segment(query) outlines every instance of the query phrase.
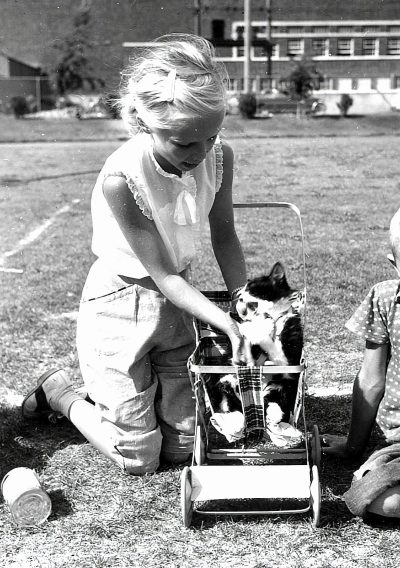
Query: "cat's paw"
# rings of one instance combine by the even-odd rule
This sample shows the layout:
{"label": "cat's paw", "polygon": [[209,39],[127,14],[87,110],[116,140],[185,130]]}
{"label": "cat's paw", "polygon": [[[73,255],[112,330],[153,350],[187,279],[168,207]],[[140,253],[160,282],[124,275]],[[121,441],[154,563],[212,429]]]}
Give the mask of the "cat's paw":
{"label": "cat's paw", "polygon": [[210,420],[216,430],[225,436],[228,442],[234,442],[244,437],[245,429],[245,419],[243,414],[237,410],[233,412],[221,413],[214,413]]}
{"label": "cat's paw", "polygon": [[276,424],[280,423],[283,419],[284,418],[284,414],[282,410],[278,404],[273,402],[269,402],[266,411],[266,422],[269,424]]}

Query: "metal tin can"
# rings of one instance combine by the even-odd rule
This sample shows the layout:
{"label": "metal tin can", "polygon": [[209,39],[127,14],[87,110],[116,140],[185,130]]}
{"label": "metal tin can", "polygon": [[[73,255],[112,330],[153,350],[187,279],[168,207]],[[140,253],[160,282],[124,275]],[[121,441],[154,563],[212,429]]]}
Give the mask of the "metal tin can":
{"label": "metal tin can", "polygon": [[41,486],[38,476],[34,470],[24,467],[19,467],[9,471],[4,477],[1,484],[1,489],[5,501],[9,506],[13,520],[18,526],[25,527],[30,527],[42,524],[49,516],[51,512],[51,501],[49,496]]}

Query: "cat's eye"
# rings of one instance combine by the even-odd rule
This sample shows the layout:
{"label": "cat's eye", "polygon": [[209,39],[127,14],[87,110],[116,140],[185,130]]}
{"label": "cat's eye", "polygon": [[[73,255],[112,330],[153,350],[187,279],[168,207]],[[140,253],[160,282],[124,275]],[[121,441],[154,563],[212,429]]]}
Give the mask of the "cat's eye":
{"label": "cat's eye", "polygon": [[249,309],[254,310],[256,310],[258,307],[258,302],[250,302],[247,304]]}

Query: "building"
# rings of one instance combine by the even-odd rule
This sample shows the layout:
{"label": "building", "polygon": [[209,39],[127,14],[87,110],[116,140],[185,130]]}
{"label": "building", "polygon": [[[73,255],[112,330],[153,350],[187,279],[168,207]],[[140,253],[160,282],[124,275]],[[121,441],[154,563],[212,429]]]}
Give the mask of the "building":
{"label": "building", "polygon": [[[353,110],[357,112],[383,111],[400,107],[400,0],[319,0],[268,0],[250,0],[250,17],[252,38],[260,41],[250,49],[250,85],[253,92],[262,92],[278,88],[282,78],[287,77],[298,61],[304,59],[312,61],[322,78],[318,95],[325,100],[329,112],[338,112],[336,104],[342,93],[350,94],[354,101]],[[217,45],[217,54],[227,67],[231,82],[231,91],[240,92],[244,91],[243,72],[245,55],[243,46],[221,46],[225,40],[242,40],[244,33],[244,0],[196,0],[194,4],[196,20],[194,27]],[[266,46],[259,45],[267,38],[273,43],[269,58]],[[124,42],[126,49],[134,49],[134,42]]]}
{"label": "building", "polygon": [[[383,91],[400,88],[400,2],[396,0],[328,0],[316,2],[312,0],[270,0],[270,20],[267,26],[267,2],[263,0],[251,0],[251,24],[253,37],[258,39],[270,37],[273,43],[271,62],[272,84],[276,87],[280,78],[287,76],[296,60],[303,58],[312,59],[324,77],[324,87],[334,90],[378,89]],[[243,0],[220,0],[216,2],[202,0],[205,6],[210,5],[209,9],[203,8],[203,35],[212,38],[237,38],[244,35]],[[267,56],[262,47],[252,47],[251,52],[251,71],[254,89],[267,87]],[[241,63],[244,57],[243,48],[224,49],[222,56],[228,67],[232,78],[239,90],[243,88],[242,82]]]}
{"label": "building", "polygon": [[[383,110],[400,105],[397,101],[400,96],[400,0],[269,0],[252,0],[250,17],[253,37],[260,40],[270,37],[273,44],[272,55],[268,58],[264,48],[259,45],[251,48],[250,77],[252,90],[259,91],[278,86],[281,78],[287,76],[298,60],[304,58],[312,60],[323,77],[320,94],[333,100],[341,93],[348,93],[364,100],[370,109]],[[105,80],[108,89],[114,90],[119,82],[120,70],[142,42],[147,42],[162,34],[173,32],[199,33],[217,43],[227,39],[241,39],[244,29],[244,0],[66,0],[33,2],[29,0],[0,0],[0,49],[12,53],[22,61],[33,59],[47,72],[52,69],[59,54],[55,48],[55,39],[63,37],[73,29],[73,13],[82,8],[90,10],[88,36],[93,47],[89,58],[96,74]],[[238,92],[243,90],[244,49],[240,46],[217,47],[218,56],[226,63],[231,80],[231,89]]]}
{"label": "building", "polygon": [[50,90],[47,77],[44,76],[38,63],[34,62],[21,61],[14,57],[0,50],[0,106],[6,106],[13,96],[23,95],[30,98],[32,102],[39,101],[37,106],[42,107],[42,101],[50,92]]}

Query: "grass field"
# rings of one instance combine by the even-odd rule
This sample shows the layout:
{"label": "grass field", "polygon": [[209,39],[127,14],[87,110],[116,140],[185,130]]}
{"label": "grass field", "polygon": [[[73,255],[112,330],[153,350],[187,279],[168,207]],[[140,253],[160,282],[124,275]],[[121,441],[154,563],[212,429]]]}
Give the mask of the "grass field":
{"label": "grass field", "polygon": [[[0,262],[7,271],[0,272],[1,284],[2,379],[0,385],[0,478],[13,466],[35,467],[53,500],[53,514],[41,528],[22,530],[12,524],[7,506],[0,501],[0,565],[6,568],[179,567],[310,568],[397,568],[400,551],[397,522],[362,521],[350,515],[342,498],[356,466],[324,458],[321,469],[322,503],[321,529],[312,529],[310,516],[272,517],[195,517],[192,529],[183,529],[180,517],[180,468],[170,468],[142,478],[127,477],[95,451],[65,421],[55,426],[29,424],[20,420],[19,400],[44,370],[57,365],[67,368],[78,385],[80,378],[74,342],[76,312],[84,279],[92,261],[91,246],[90,193],[105,157],[119,145],[125,134],[119,121],[20,121],[0,116]],[[388,250],[388,225],[391,216],[400,205],[399,192],[400,168],[398,153],[400,120],[397,115],[340,119],[299,120],[284,117],[246,122],[230,116],[223,130],[236,155],[234,195],[237,202],[290,201],[300,208],[304,227],[308,299],[307,304],[306,342],[309,392],[306,397],[305,411],[309,427],[316,423],[322,432],[345,433],[349,422],[350,404],[349,389],[362,357],[362,344],[345,330],[343,325],[374,282],[395,276],[385,257]],[[251,274],[263,272],[278,258],[287,263],[289,280],[301,284],[300,243],[296,218],[289,215],[270,216],[258,211],[238,215],[238,227]],[[218,274],[206,246],[202,247],[202,264],[194,275],[201,289],[219,287]]]}

